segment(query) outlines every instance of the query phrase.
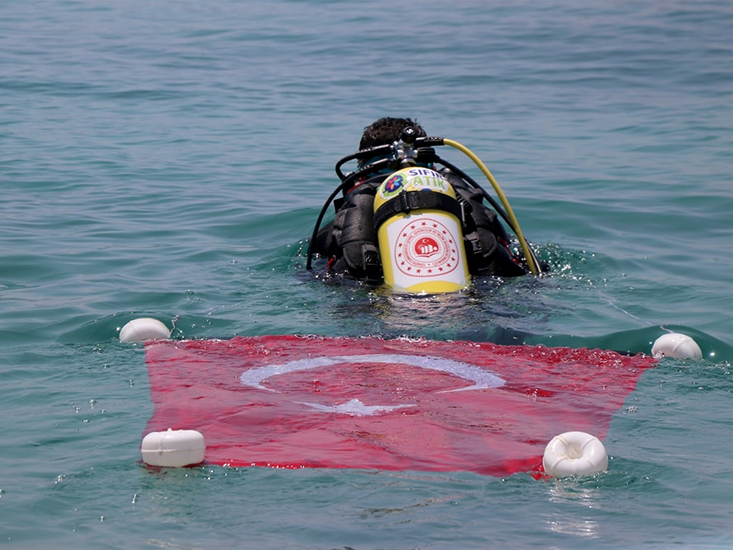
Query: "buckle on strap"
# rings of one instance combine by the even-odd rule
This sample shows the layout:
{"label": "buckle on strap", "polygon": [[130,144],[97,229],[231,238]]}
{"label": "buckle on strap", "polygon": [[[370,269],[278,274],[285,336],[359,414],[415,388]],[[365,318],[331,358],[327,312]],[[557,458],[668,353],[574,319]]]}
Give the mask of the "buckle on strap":
{"label": "buckle on strap", "polygon": [[393,199],[380,206],[375,213],[373,221],[375,231],[377,231],[385,221],[397,214],[402,213],[408,213],[413,210],[428,209],[434,209],[444,211],[452,214],[463,223],[464,219],[464,210],[457,200],[447,195],[429,190],[421,190],[419,191],[402,191]]}

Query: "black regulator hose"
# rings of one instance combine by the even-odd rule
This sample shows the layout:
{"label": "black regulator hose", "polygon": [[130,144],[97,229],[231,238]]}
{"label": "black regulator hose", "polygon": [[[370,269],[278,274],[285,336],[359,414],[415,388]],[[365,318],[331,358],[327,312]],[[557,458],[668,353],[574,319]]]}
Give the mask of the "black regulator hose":
{"label": "black regulator hose", "polygon": [[[345,156],[336,163],[335,170],[340,180],[344,180],[346,176],[342,172],[341,167],[348,162],[354,160],[366,160],[383,156],[394,152],[394,144],[385,144],[358,151],[355,153]],[[444,138],[440,137],[420,137],[410,141],[411,137],[411,133],[406,131],[409,127],[403,130],[403,138],[407,136],[407,140],[402,139],[405,143],[412,144],[417,148],[426,147],[440,146],[444,145]]]}
{"label": "black regulator hose", "polygon": [[335,170],[340,180],[344,180],[346,176],[341,172],[341,167],[346,163],[353,160],[361,160],[374,158],[382,156],[391,152],[393,146],[390,144],[373,147],[358,151],[355,153],[346,156],[339,160],[335,166]]}

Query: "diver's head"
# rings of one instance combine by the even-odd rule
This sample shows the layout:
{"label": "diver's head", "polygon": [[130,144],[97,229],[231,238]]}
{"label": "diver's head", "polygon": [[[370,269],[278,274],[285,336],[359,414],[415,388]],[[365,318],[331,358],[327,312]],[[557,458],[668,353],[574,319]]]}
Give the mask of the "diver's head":
{"label": "diver's head", "polygon": [[365,128],[358,148],[362,150],[382,145],[388,145],[400,140],[401,134],[404,129],[409,126],[413,127],[417,132],[416,137],[426,137],[427,135],[424,129],[420,126],[418,122],[414,121],[409,118],[401,118],[383,117],[373,123]]}

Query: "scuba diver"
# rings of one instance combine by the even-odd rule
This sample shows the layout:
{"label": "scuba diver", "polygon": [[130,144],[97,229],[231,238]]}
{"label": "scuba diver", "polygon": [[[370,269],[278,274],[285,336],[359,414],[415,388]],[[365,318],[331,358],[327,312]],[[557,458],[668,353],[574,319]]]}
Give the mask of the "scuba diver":
{"label": "scuba diver", "polygon": [[[335,168],[341,182],[325,203],[314,228],[307,254],[307,269],[311,270],[314,255],[327,260],[327,273],[375,283],[384,283],[398,293],[427,294],[453,292],[468,287],[472,276],[516,277],[530,273],[541,275],[540,265],[523,236],[512,210],[493,176],[478,158],[462,144],[446,138],[429,137],[418,123],[408,118],[384,117],[365,128],[358,151],[339,160]],[[437,155],[435,147],[449,145],[461,151],[474,161],[491,183],[504,208],[466,173]],[[517,236],[523,257],[512,252],[508,235],[498,216],[502,218]],[[321,229],[321,222],[332,201],[336,211],[334,220]],[[344,174],[341,167],[352,160],[358,163],[354,170]]]}

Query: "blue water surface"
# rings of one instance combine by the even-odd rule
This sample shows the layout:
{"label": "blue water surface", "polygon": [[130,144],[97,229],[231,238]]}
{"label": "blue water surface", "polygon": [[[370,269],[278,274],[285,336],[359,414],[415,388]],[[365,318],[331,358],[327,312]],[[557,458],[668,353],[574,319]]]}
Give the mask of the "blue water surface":
{"label": "blue water surface", "polygon": [[[10,548],[313,548],[396,549],[511,548],[729,548],[733,543],[733,421],[731,417],[733,180],[733,7],[726,1],[577,3],[573,2],[338,2],[319,0],[257,2],[7,0],[0,7],[0,408],[0,542]],[[140,315],[175,323],[176,338],[287,334],[410,336],[604,348],[649,353],[652,341],[670,329],[693,336],[704,351],[701,361],[665,359],[645,375],[613,420],[605,442],[612,460],[608,473],[579,479],[537,481],[525,473],[501,479],[461,473],[199,468],[151,472],[139,463],[139,440],[152,410],[142,346],[118,343],[118,328]],[[551,271],[544,279],[479,280],[463,295],[412,300],[359,285],[331,285],[304,272],[305,250],[318,210],[337,182],[332,165],[356,149],[363,126],[382,116],[416,117],[430,133],[460,141],[485,161],[504,189],[525,233]],[[445,157],[483,178],[459,152],[440,150]]]}

